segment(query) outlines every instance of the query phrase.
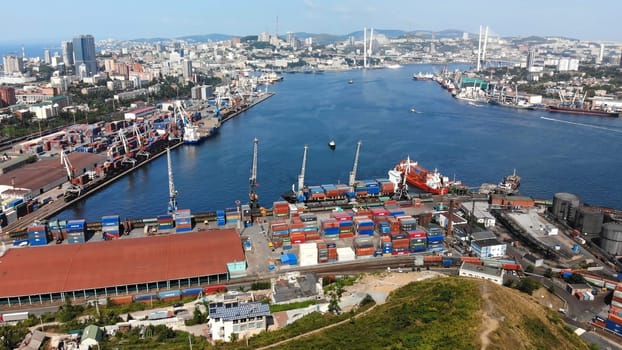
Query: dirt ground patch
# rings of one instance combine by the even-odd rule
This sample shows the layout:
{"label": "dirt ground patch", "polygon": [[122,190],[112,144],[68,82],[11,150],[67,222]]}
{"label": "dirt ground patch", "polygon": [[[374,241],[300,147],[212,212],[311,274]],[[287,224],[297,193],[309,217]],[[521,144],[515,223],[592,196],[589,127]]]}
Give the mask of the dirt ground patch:
{"label": "dirt ground patch", "polygon": [[409,283],[419,281],[430,278],[447,277],[440,273],[430,271],[420,272],[412,272],[385,272],[374,274],[366,274],[352,286],[345,287],[346,294],[355,294],[366,293],[371,295],[377,303],[384,303],[389,294],[394,290],[404,286]]}
{"label": "dirt ground patch", "polygon": [[533,292],[532,296],[536,299],[538,303],[539,303],[545,307],[555,311],[560,309],[564,307],[564,302],[558,297],[554,294],[550,293],[547,289],[543,287]]}

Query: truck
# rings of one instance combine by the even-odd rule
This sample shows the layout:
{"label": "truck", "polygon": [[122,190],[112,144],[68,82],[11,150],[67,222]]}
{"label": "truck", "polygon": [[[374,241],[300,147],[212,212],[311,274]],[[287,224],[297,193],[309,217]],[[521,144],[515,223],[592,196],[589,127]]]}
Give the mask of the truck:
{"label": "truck", "polygon": [[576,237],[575,239],[579,244],[584,245],[586,243],[585,239],[584,239],[581,237]]}
{"label": "truck", "polygon": [[5,322],[3,323],[12,322],[17,322],[22,321],[28,319],[29,315],[29,312],[16,312],[12,313],[4,313],[0,315],[0,322]]}

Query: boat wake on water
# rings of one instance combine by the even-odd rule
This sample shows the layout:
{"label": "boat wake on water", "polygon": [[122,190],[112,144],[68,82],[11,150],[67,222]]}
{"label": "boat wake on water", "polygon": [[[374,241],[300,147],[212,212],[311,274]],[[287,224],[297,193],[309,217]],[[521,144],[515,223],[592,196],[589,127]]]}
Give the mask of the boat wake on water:
{"label": "boat wake on water", "polygon": [[568,121],[552,118],[541,116],[540,118],[545,120],[557,122],[562,123],[579,126],[587,127],[597,129],[614,132],[621,133],[622,133],[622,130],[619,129],[615,129],[601,126],[594,125],[575,122]]}

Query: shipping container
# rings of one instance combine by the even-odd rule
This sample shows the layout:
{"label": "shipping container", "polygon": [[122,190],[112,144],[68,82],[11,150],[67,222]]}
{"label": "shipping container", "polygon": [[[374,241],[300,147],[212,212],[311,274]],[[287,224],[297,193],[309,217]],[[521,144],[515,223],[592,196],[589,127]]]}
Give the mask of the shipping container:
{"label": "shipping container", "polygon": [[140,294],[136,295],[133,297],[133,301],[138,302],[147,302],[156,301],[158,300],[157,295],[158,294],[152,293],[149,293],[145,294]]}
{"label": "shipping container", "polygon": [[115,304],[118,305],[131,303],[133,301],[133,297],[130,295],[125,295],[121,296],[115,296],[109,297],[110,301]]}
{"label": "shipping container", "polygon": [[200,295],[203,291],[203,288],[187,288],[181,290],[181,296],[184,297],[192,296],[196,296]]}
{"label": "shipping container", "polygon": [[215,294],[222,293],[226,292],[226,286],[222,285],[208,285],[203,288],[203,293],[207,295],[211,294]]}

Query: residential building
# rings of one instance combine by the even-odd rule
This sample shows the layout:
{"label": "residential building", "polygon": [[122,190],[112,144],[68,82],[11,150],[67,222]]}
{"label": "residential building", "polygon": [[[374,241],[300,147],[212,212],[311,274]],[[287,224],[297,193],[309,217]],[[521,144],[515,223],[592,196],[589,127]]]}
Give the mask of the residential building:
{"label": "residential building", "polygon": [[4,71],[5,75],[10,75],[22,73],[24,70],[23,58],[21,57],[16,56],[12,55],[8,55],[3,57],[3,63]]}
{"label": "residential building", "polygon": [[95,46],[94,37],[91,35],[81,35],[74,38],[73,41],[74,61],[75,65],[78,69],[84,63],[86,76],[91,76],[97,73],[97,66]]}
{"label": "residential building", "polygon": [[12,87],[0,87],[0,107],[4,107],[16,104],[17,101],[16,96],[15,89]]}
{"label": "residential building", "polygon": [[68,68],[74,65],[74,57],[73,42],[69,41],[65,41],[61,42],[61,47],[63,62],[66,68]]}
{"label": "residential building", "polygon": [[188,80],[192,79],[192,61],[187,59],[183,59],[185,60],[182,60],[182,72],[184,79]]}
{"label": "residential building", "polygon": [[459,276],[466,277],[476,278],[488,280],[499,285],[503,285],[505,273],[505,270],[491,267],[472,264],[464,262],[461,266],[459,270]]}
{"label": "residential building", "polygon": [[230,341],[232,334],[236,334],[239,339],[249,337],[267,329],[267,318],[271,315],[269,305],[258,302],[240,303],[237,299],[233,301],[214,302],[209,304],[209,313],[208,324],[211,340],[218,341]]}

